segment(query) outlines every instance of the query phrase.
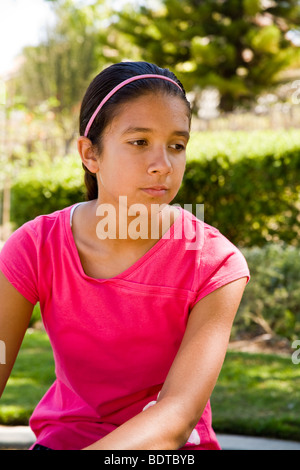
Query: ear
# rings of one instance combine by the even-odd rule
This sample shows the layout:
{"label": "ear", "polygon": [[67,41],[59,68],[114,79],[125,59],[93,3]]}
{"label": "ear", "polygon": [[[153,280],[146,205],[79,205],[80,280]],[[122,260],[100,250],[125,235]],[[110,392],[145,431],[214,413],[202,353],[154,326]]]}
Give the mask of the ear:
{"label": "ear", "polygon": [[96,152],[91,141],[86,137],[82,136],[78,138],[77,143],[78,152],[79,152],[81,159],[86,168],[92,173],[96,173],[99,169],[99,164]]}

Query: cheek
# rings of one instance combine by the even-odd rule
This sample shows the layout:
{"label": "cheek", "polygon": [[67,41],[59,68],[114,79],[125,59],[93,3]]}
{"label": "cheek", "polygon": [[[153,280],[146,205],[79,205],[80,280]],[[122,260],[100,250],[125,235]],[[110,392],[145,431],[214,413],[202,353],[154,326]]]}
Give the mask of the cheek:
{"label": "cheek", "polygon": [[184,157],[177,159],[173,166],[174,170],[174,174],[175,172],[177,176],[182,179],[185,171],[186,163],[186,158]]}
{"label": "cheek", "polygon": [[115,165],[111,165],[105,168],[105,172],[103,178],[110,183],[109,184],[110,191],[116,194],[124,195],[130,192],[133,188],[137,179],[136,174],[136,168],[133,168],[130,164],[123,162],[121,163],[119,162]]}

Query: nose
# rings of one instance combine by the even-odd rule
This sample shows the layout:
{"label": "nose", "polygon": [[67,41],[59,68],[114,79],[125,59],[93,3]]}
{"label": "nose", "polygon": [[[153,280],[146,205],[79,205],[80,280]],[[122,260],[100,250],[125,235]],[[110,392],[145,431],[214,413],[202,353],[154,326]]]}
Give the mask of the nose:
{"label": "nose", "polygon": [[168,150],[164,147],[161,147],[157,148],[151,152],[150,163],[148,167],[148,171],[149,173],[153,173],[168,174],[173,172],[173,168],[169,157]]}

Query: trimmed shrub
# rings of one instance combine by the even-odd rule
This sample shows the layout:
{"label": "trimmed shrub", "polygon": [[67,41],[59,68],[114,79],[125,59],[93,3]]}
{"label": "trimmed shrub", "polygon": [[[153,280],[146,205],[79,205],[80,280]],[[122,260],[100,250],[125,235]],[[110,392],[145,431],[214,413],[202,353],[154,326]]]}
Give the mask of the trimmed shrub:
{"label": "trimmed shrub", "polygon": [[[300,206],[300,131],[270,132],[243,132],[199,133],[192,135],[184,178],[178,194],[171,204],[192,204],[196,214],[196,204],[204,204],[204,216],[207,223],[216,227],[235,244],[239,246],[262,246],[267,242],[276,242],[280,241],[299,246],[300,224],[299,210]],[[85,199],[85,191],[83,181],[83,172],[79,157],[68,157],[41,168],[29,168],[21,172],[12,188],[12,203],[11,218],[16,227],[40,214],[49,213]]]}
{"label": "trimmed shrub", "polygon": [[278,244],[269,244],[264,247],[255,247],[242,250],[247,260],[251,274],[251,279],[247,286],[234,324],[233,337],[243,336],[244,332],[253,336],[265,333],[269,333],[274,336],[287,337],[290,341],[300,338],[300,285],[299,281],[300,263],[300,248]]}
{"label": "trimmed shrub", "polygon": [[83,182],[83,171],[81,166],[80,159],[70,156],[63,159],[57,160],[50,165],[38,166],[24,170],[20,174],[12,186],[11,199],[11,220],[15,229],[19,226],[41,214],[48,214],[73,204],[77,202],[85,200],[85,190]]}
{"label": "trimmed shrub", "polygon": [[241,246],[263,245],[267,242],[277,242],[281,240],[290,244],[299,245],[300,236],[300,183],[299,179],[300,169],[300,131],[289,131],[278,133],[265,131],[248,133],[242,132],[206,133],[194,135],[191,142],[184,180],[175,201],[180,204],[204,204],[205,222],[216,227],[235,244]]}

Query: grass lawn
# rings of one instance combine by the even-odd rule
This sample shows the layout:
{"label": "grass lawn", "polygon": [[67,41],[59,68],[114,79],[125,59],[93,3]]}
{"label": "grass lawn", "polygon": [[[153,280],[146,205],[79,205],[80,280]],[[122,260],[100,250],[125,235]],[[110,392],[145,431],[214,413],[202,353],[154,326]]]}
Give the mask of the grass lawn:
{"label": "grass lawn", "polygon": [[211,401],[212,405],[214,429],[218,432],[244,434],[295,440],[300,441],[300,365],[293,364],[290,357],[284,357],[273,354],[259,354],[229,351],[227,355],[218,381],[213,393]]}
{"label": "grass lawn", "polygon": [[0,401],[0,424],[16,425],[23,424],[28,424],[28,420],[36,405],[55,379],[54,372],[54,362],[51,347],[46,333],[36,330],[28,329],[12,372],[4,392]]}
{"label": "grass lawn", "polygon": [[[275,355],[238,352],[228,351],[224,365],[211,399],[213,414],[214,429],[218,432],[257,435],[269,437],[286,438],[300,441],[300,365],[294,365],[289,357],[282,357]],[[52,353],[46,333],[28,329],[19,355],[5,391],[0,401],[0,424],[27,424],[29,417],[37,403],[52,383],[54,379],[54,367]]]}

